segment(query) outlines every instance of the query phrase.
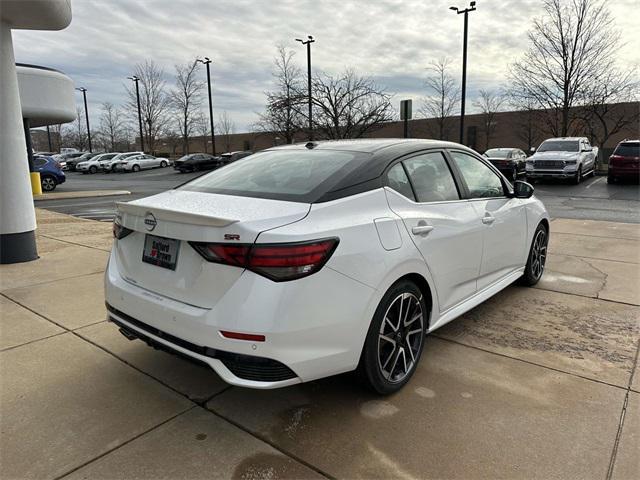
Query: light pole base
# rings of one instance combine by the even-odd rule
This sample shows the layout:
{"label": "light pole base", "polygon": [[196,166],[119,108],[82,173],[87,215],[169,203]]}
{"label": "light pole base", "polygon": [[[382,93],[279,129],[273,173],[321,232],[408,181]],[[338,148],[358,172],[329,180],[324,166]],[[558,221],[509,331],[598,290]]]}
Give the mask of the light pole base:
{"label": "light pole base", "polygon": [[42,195],[42,188],[40,174],[39,172],[30,172],[30,177],[32,193],[35,196]]}
{"label": "light pole base", "polygon": [[0,264],[8,264],[32,261],[38,259],[35,235],[35,231],[28,231],[28,232],[5,234],[0,234]]}

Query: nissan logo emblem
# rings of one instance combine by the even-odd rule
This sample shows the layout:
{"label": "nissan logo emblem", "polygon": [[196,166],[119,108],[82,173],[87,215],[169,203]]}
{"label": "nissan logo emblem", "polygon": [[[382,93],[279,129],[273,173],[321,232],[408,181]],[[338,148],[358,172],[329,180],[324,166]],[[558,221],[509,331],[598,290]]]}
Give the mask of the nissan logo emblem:
{"label": "nissan logo emblem", "polygon": [[154,215],[150,212],[148,212],[145,217],[144,219],[144,223],[148,231],[153,231],[157,225],[157,221]]}

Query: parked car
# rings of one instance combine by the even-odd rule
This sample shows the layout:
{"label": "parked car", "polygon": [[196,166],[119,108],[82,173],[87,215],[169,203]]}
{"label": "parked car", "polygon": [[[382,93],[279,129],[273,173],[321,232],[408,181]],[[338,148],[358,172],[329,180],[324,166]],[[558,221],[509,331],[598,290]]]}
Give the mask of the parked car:
{"label": "parked car", "polygon": [[42,190],[46,192],[51,192],[60,184],[65,182],[66,178],[61,166],[60,163],[49,156],[38,156],[33,157],[34,166],[35,170],[40,173],[40,178]]}
{"label": "parked car", "polygon": [[624,140],[618,144],[609,159],[607,179],[607,183],[614,183],[619,180],[626,179],[640,181],[640,140]]}
{"label": "parked car", "polygon": [[186,155],[174,161],[173,168],[181,172],[191,172],[203,170],[207,170],[219,167],[221,163],[220,157],[215,156],[208,154],[197,153]]}
{"label": "parked car", "polygon": [[483,155],[508,178],[515,180],[520,176],[526,175],[526,161],[527,155],[521,149],[513,148],[494,148],[486,151]]}
{"label": "parked car", "polygon": [[109,160],[119,154],[112,151],[112,153],[105,153],[97,155],[88,160],[83,161],[76,164],[76,170],[86,174],[87,173],[94,174],[101,170],[100,162]]}
{"label": "parked car", "polygon": [[113,157],[109,159],[101,159],[100,164],[100,168],[106,173],[111,172],[115,165],[128,158],[139,155],[144,154],[144,152],[138,151],[136,152],[126,152],[117,154]]}
{"label": "parked car", "polygon": [[91,159],[100,154],[93,151],[93,153],[87,152],[79,156],[71,157],[66,160],[67,170],[71,171],[75,171],[77,164]]}
{"label": "parked car", "polygon": [[185,354],[209,365],[228,383],[255,388],[277,388],[353,370],[375,391],[385,394],[399,390],[412,377],[423,350],[425,336],[487,299],[520,278],[525,285],[536,284],[544,272],[550,219],[542,203],[533,196],[533,186],[518,180],[512,186],[491,163],[471,149],[445,141],[372,139],[286,145],[265,150],[152,197],[117,204],[114,232],[115,239],[105,277],[105,293],[109,318],[130,339],[139,338],[153,346]]}
{"label": "parked car", "polygon": [[114,164],[113,169],[115,171],[130,172],[136,172],[145,169],[160,168],[164,168],[168,166],[170,162],[167,158],[157,157],[147,154],[140,155],[131,156]]}
{"label": "parked car", "polygon": [[579,184],[584,177],[595,174],[595,164],[597,156],[597,148],[592,147],[587,137],[562,137],[545,140],[531,157],[527,158],[526,167],[527,179],[544,179],[551,178],[570,179],[574,184]]}
{"label": "parked car", "polygon": [[224,165],[235,162],[235,161],[253,154],[253,151],[238,151],[234,152],[226,153],[220,155],[221,162],[221,166]]}
{"label": "parked car", "polygon": [[80,152],[76,151],[74,152],[70,152],[57,154],[52,156],[54,160],[59,162],[63,170],[68,170],[67,162],[83,155],[86,152]]}

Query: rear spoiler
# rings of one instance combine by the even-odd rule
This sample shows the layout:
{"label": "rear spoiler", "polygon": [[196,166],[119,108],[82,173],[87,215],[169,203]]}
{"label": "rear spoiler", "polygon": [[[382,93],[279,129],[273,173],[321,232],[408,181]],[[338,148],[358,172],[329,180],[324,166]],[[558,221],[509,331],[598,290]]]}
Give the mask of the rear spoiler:
{"label": "rear spoiler", "polygon": [[123,202],[116,202],[116,208],[118,213],[123,213],[144,219],[147,215],[152,214],[156,220],[163,220],[178,223],[182,223],[192,225],[196,225],[216,227],[224,227],[238,222],[238,220],[219,217],[215,217],[175,210],[152,207]]}

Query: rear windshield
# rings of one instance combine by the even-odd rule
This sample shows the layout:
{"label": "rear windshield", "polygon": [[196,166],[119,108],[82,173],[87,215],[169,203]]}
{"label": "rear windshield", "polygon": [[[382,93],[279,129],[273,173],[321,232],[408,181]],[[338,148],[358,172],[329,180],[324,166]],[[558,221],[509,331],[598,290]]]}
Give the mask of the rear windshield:
{"label": "rear windshield", "polygon": [[196,179],[178,188],[179,189],[202,192],[224,194],[312,203],[329,191],[346,175],[364,163],[371,155],[357,152],[318,150],[275,150],[258,153],[244,158]]}
{"label": "rear windshield", "polygon": [[485,156],[492,158],[509,158],[511,150],[491,149],[485,152]]}
{"label": "rear windshield", "polygon": [[538,150],[540,152],[550,151],[554,152],[558,151],[571,152],[579,152],[579,141],[544,141],[540,146]]}
{"label": "rear windshield", "polygon": [[614,155],[629,157],[640,157],[640,143],[623,143],[618,145],[614,152]]}

